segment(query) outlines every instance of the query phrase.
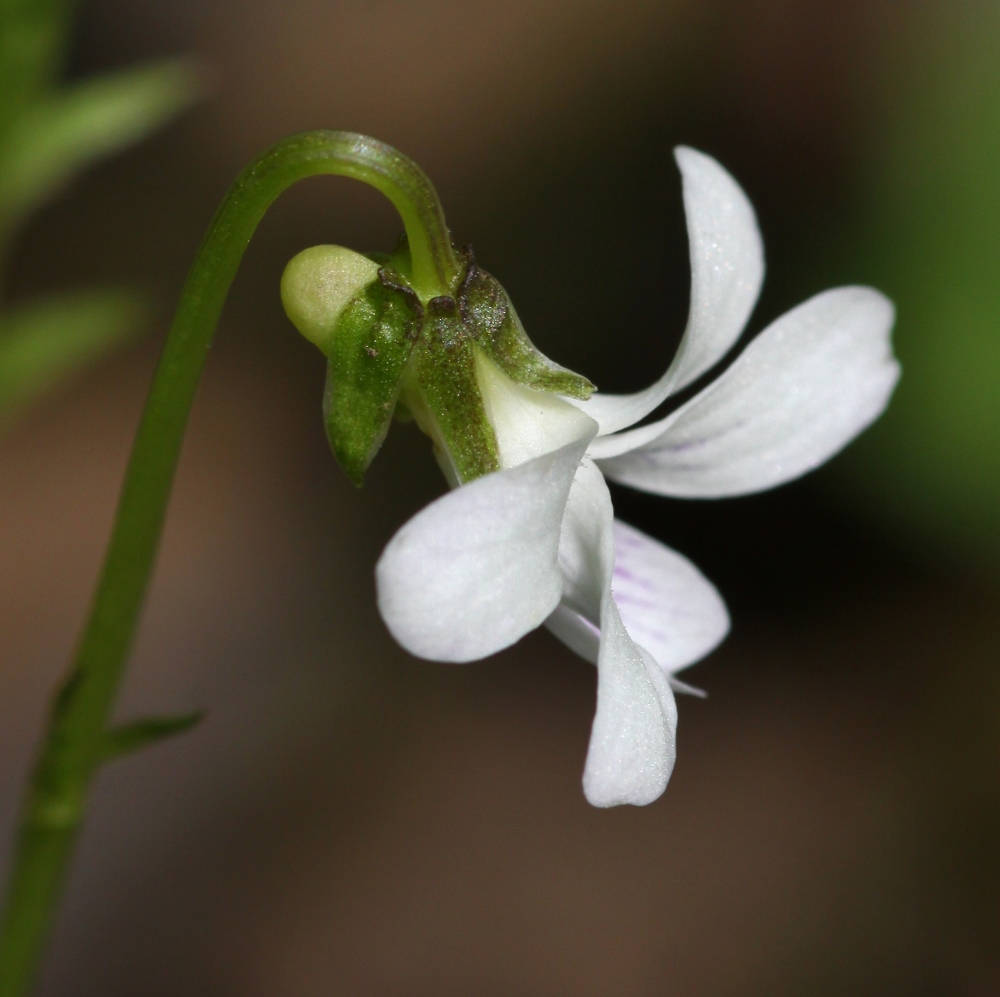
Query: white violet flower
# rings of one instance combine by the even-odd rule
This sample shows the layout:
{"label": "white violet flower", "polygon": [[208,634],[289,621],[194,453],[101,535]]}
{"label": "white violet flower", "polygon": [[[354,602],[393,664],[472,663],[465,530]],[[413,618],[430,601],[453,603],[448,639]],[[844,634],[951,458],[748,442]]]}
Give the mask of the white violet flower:
{"label": "white violet flower", "polygon": [[[493,655],[543,623],[572,650],[597,666],[597,707],[582,781],[587,799],[596,806],[650,803],[663,793],[674,765],[677,716],[674,691],[692,691],[675,674],[708,654],[729,631],[727,611],[717,591],[688,559],[615,518],[606,479],[669,497],[714,498],[759,492],[796,478],[828,460],[881,414],[900,374],[889,343],[895,313],[891,301],[874,289],[852,285],[820,293],[776,320],[703,390],[661,419],[640,425],[660,405],[719,363],[737,341],[756,303],[764,275],[763,247],[753,208],[735,180],[713,158],[683,146],[677,150],[690,244],[692,287],[688,325],[673,362],[659,381],[635,395],[586,395],[590,392],[513,376],[502,355],[475,342],[468,355],[495,447],[493,462],[470,472],[465,451],[449,436],[447,406],[436,403],[423,375],[404,374],[395,394],[430,436],[453,490],[411,518],[390,541],[376,567],[378,606],[390,632],[411,654],[443,662],[467,662]],[[314,297],[311,312],[293,299],[308,282],[291,263],[283,290],[289,315],[303,331],[323,308],[328,328],[358,285],[372,281],[377,264],[351,253],[335,266],[359,271],[333,304]],[[328,384],[328,416],[338,405]],[[330,350],[332,382],[339,369]]]}

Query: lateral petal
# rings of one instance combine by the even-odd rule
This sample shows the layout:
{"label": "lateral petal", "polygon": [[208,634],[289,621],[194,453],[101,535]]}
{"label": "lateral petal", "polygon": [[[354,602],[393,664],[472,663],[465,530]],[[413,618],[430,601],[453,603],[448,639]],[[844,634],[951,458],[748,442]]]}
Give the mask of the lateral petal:
{"label": "lateral petal", "polygon": [[583,439],[508,470],[490,474],[448,493],[411,518],[391,539],[375,568],[379,609],[390,632],[401,645],[415,655],[439,661],[462,662],[483,658],[512,644],[543,622],[559,602],[563,584],[558,562],[560,527],[574,475],[587,446]]}
{"label": "lateral petal", "polygon": [[864,287],[843,287],[819,294],[781,317],[759,335],[719,378],[675,412],[660,421],[591,445],[604,473],[618,482],[659,494],[684,497],[725,497],[762,491],[798,477],[824,463],[876,419],[885,408],[901,371],[891,351],[890,334],[894,319],[894,305],[878,291]]}
{"label": "lateral petal", "polygon": [[572,402],[599,422],[602,436],[631,426],[721,360],[739,337],[756,303],[764,277],[763,245],[753,207],[735,179],[713,158],[687,147],[677,147],[674,154],[683,178],[683,194],[689,238],[692,281],[690,310],[686,330],[670,367],[658,381],[643,391],[629,395],[603,395],[596,392],[589,400]]}
{"label": "lateral petal", "polygon": [[[730,623],[725,604],[715,588],[688,559],[631,526],[615,519],[613,525],[615,552],[612,592],[621,618],[631,638],[649,652],[668,676],[698,661],[712,651],[727,635]],[[601,635],[599,627],[562,602],[545,622],[546,627],[574,652],[593,664],[597,664]],[[676,691],[688,691],[685,683],[671,683]]]}
{"label": "lateral petal", "polygon": [[[593,665],[597,664],[599,655],[601,635],[599,628],[578,613],[561,603],[545,621],[546,628],[575,653]],[[680,680],[673,674],[668,674],[668,682],[673,691],[687,694],[702,698],[708,696],[705,691]]]}
{"label": "lateral petal", "polygon": [[716,589],[688,559],[633,527],[616,519],[614,523],[615,561],[612,590],[622,620],[632,639],[649,652],[663,670],[669,675],[703,658],[721,642],[728,633],[730,624],[725,604]]}

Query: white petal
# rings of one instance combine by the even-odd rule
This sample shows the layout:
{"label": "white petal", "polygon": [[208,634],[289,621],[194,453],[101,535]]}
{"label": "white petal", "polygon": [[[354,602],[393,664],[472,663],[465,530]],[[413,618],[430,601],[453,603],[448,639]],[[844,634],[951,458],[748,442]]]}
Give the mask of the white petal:
{"label": "white petal", "polygon": [[[563,606],[546,621],[553,632],[588,660],[596,660],[598,676],[597,706],[584,775],[584,790],[589,801],[596,806],[650,803],[663,792],[672,770],[675,752],[676,706],[667,676],[651,657],[632,640],[621,620],[611,591],[614,557],[613,509],[606,483],[593,463],[585,459],[577,472],[566,509],[560,546],[560,563],[564,577]],[[599,633],[599,649],[594,650],[594,633]]]}
{"label": "white petal", "polygon": [[476,374],[487,415],[495,434],[502,468],[509,468],[578,440],[592,438],[597,432],[596,422],[558,396],[548,392],[532,389],[516,383],[477,349],[475,353]]}
{"label": "white petal", "polygon": [[686,147],[678,147],[674,154],[683,176],[683,193],[689,238],[692,278],[691,301],[687,327],[673,362],[660,380],[640,393],[622,396],[596,394],[588,401],[575,404],[598,421],[602,435],[626,428],[650,413],[673,393],[687,385],[718,362],[739,338],[759,295],[764,275],[763,246],[753,207],[735,179],[711,157]]}
{"label": "white petal", "polygon": [[609,490],[602,474],[593,462],[585,458],[577,470],[566,506],[559,547],[559,564],[563,579],[563,603],[599,626],[605,592],[610,588],[614,560],[613,509]]}
{"label": "white petal", "polygon": [[[703,658],[721,642],[729,631],[729,619],[725,604],[715,588],[688,559],[616,518],[614,523],[615,561],[612,590],[621,618],[631,638],[649,652],[668,676]],[[597,662],[601,632],[596,625],[563,602],[546,621],[547,628],[573,651],[593,664]],[[693,691],[692,687],[680,682],[681,691]]]}
{"label": "white petal", "polygon": [[609,596],[604,615],[598,673],[597,706],[583,779],[584,792],[589,802],[595,806],[606,807],[622,804],[645,805],[659,797],[666,787],[675,761],[677,716],[676,704],[667,677],[652,658],[630,639]]}
{"label": "white petal", "polygon": [[707,698],[707,691],[677,679],[675,675],[668,676],[671,689],[676,693],[680,693],[690,695],[699,698]]}
{"label": "white petal", "polygon": [[597,626],[561,602],[545,622],[546,628],[575,653],[594,666],[598,663],[601,634]]}
{"label": "white petal", "polygon": [[[576,612],[561,603],[545,622],[546,628],[575,653],[595,666],[598,661],[601,635],[599,628]],[[677,679],[676,675],[668,674],[669,685],[673,691],[704,698],[708,695],[704,690]]]}
{"label": "white petal", "polygon": [[559,601],[563,584],[558,564],[560,526],[573,478],[587,442],[579,441],[512,469],[484,476],[443,496],[409,520],[390,541],[376,567],[379,608],[390,632],[402,646],[417,656],[443,661],[463,662],[482,658],[512,644],[544,621]]}
{"label": "white petal", "polygon": [[601,461],[600,467],[612,479],[653,493],[687,497],[720,497],[759,492],[798,477],[828,460],[878,417],[885,408],[899,376],[899,366],[891,353],[890,335],[895,313],[890,301],[872,288],[846,287],[824,292],[785,314],[765,330],[717,380],[666,419],[591,445],[595,457],[612,457]]}
{"label": "white petal", "polygon": [[631,637],[650,653],[664,671],[670,674],[703,658],[721,642],[729,631],[729,619],[725,604],[715,588],[690,561],[666,546],[621,521],[614,520],[615,564],[612,589],[623,622]]}

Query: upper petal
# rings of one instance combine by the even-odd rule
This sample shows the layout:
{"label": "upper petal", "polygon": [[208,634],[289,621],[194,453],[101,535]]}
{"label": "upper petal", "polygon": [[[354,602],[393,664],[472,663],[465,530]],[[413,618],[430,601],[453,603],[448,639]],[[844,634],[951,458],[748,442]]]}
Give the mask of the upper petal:
{"label": "upper petal", "polygon": [[663,377],[644,391],[624,396],[596,394],[586,402],[573,402],[599,422],[602,436],[631,426],[659,406],[669,395],[687,385],[718,362],[739,338],[759,295],[764,275],[763,246],[753,207],[735,179],[713,158],[686,147],[678,147],[674,154],[682,174],[684,202],[689,238],[692,281],[690,311],[686,330],[673,361]]}
{"label": "upper petal", "polygon": [[605,473],[614,480],[658,494],[689,497],[724,497],[761,491],[797,477],[825,462],[878,417],[886,406],[901,371],[891,352],[890,334],[894,319],[894,307],[884,295],[868,287],[845,287],[818,294],[768,326],[715,382],[665,419],[606,440],[595,440],[591,450]]}
{"label": "upper petal", "polygon": [[463,662],[482,658],[512,644],[544,621],[559,601],[563,585],[558,563],[560,527],[570,488],[587,444],[583,439],[511,469],[484,476],[443,496],[410,519],[390,540],[376,567],[379,609],[391,633],[402,646],[417,656],[443,661]]}
{"label": "upper petal", "polygon": [[703,658],[721,642],[729,631],[729,618],[724,602],[715,588],[691,562],[673,550],[625,523],[614,520],[615,562],[612,589],[621,618],[631,637],[649,652],[663,670],[670,674]]}

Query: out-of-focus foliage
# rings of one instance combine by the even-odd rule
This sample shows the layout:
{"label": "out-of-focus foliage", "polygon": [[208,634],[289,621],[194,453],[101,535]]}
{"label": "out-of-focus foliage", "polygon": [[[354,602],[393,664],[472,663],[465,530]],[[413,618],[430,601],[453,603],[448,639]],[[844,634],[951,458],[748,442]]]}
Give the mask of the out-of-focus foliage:
{"label": "out-of-focus foliage", "polygon": [[858,482],[875,493],[892,516],[900,516],[951,551],[995,571],[1000,570],[1000,57],[1000,6],[961,1],[933,7],[909,37],[902,58],[905,89],[893,95],[887,126],[878,133],[877,169],[865,171],[874,179],[868,217],[870,254],[863,273],[895,299],[899,308],[896,342],[904,373],[891,409],[865,440],[857,455],[864,473]]}
{"label": "out-of-focus foliage", "polygon": [[[88,164],[135,142],[162,125],[197,96],[197,77],[191,68],[178,60],[129,69],[64,87],[58,81],[73,7],[64,0],[0,0],[0,255],[8,253],[12,239],[27,216]],[[112,349],[138,330],[142,314],[142,300],[135,292],[119,289],[60,295],[0,313],[0,422],[70,373]]]}
{"label": "out-of-focus foliage", "polygon": [[17,410],[77,369],[99,357],[125,338],[137,328],[143,313],[140,296],[127,290],[95,290],[47,298],[39,303],[9,310],[0,317],[0,412]]}

